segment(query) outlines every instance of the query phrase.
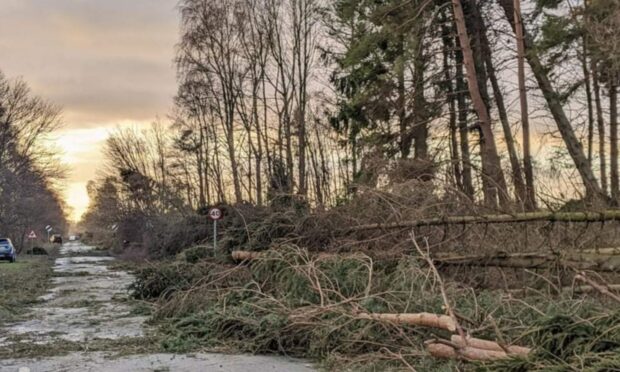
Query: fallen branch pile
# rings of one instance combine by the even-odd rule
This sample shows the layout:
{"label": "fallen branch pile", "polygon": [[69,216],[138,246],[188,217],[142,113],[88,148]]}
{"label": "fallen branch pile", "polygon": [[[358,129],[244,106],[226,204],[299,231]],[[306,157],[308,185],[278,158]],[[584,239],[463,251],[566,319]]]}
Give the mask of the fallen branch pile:
{"label": "fallen branch pile", "polygon": [[[613,315],[588,300],[575,301],[569,298],[526,297],[516,302],[500,292],[482,291],[476,292],[453,283],[443,282],[427,252],[390,261],[377,261],[363,254],[332,255],[312,253],[293,245],[281,245],[276,249],[260,252],[233,252],[237,261],[252,260],[250,265],[225,265],[212,263],[208,258],[193,265],[194,269],[176,263],[165,268],[151,268],[144,275],[136,274],[141,284],[133,285],[136,297],[145,298],[161,293],[155,319],[159,320],[165,335],[163,346],[169,351],[184,352],[201,348],[222,348],[255,353],[280,353],[321,360],[327,369],[356,370],[371,364],[375,370],[402,369],[436,370],[444,368],[448,357],[463,370],[469,369],[465,363],[506,364],[534,360],[547,366],[556,356],[539,351],[548,345],[539,339],[546,334],[533,332],[531,328],[549,321],[550,315],[575,316],[581,319]],[[188,283],[180,288],[173,270],[183,270],[179,275]],[[208,273],[191,280],[189,271]],[[597,357],[613,361],[606,355],[595,353]],[[619,325],[609,318],[610,328]],[[584,357],[579,351],[574,351],[576,356]]]}

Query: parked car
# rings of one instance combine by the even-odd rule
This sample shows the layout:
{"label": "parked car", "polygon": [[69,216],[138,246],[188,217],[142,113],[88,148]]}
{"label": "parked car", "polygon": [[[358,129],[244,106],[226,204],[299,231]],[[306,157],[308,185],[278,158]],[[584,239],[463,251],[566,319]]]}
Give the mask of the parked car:
{"label": "parked car", "polygon": [[50,242],[56,244],[62,244],[63,240],[62,241],[62,236],[58,234],[55,234],[50,237]]}
{"label": "parked car", "polygon": [[10,239],[6,238],[0,238],[0,260],[7,260],[12,263],[16,261],[17,255],[16,251]]}

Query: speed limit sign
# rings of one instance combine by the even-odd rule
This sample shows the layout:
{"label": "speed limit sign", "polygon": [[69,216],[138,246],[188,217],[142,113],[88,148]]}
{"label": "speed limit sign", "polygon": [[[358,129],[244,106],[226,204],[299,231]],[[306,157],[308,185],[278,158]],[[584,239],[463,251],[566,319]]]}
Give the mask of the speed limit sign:
{"label": "speed limit sign", "polygon": [[211,208],[208,213],[209,218],[214,221],[219,220],[223,217],[223,213],[222,213],[221,209],[217,208]]}

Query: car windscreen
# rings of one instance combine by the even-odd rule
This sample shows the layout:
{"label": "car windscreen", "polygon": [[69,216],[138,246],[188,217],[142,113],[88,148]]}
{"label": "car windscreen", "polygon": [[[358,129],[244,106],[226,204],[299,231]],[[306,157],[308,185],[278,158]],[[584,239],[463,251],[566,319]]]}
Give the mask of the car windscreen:
{"label": "car windscreen", "polygon": [[0,245],[8,245],[9,243],[8,239],[0,239]]}

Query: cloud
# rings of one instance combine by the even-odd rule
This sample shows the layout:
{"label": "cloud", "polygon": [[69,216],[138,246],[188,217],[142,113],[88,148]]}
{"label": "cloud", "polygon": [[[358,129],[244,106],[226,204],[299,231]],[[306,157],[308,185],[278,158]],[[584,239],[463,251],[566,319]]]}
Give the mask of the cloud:
{"label": "cloud", "polygon": [[173,63],[174,49],[178,34],[176,0],[53,0],[4,0],[0,12],[0,68],[9,76],[22,75],[30,84],[35,92],[64,107],[67,125],[71,127],[96,126],[96,122],[127,119],[142,120],[167,113],[176,88]]}
{"label": "cloud", "polygon": [[145,126],[158,116],[165,117],[169,110],[176,87],[174,65],[174,47],[178,37],[178,16],[176,8],[177,0],[1,0],[0,11],[0,69],[9,77],[23,76],[35,93],[62,107],[65,128],[54,135],[54,146],[63,149],[62,160],[72,168],[64,193],[66,200],[73,210],[73,217],[79,217],[88,205],[88,199],[85,187],[88,180],[96,178],[98,169],[102,166],[101,150],[108,133],[117,126],[133,125]]}

